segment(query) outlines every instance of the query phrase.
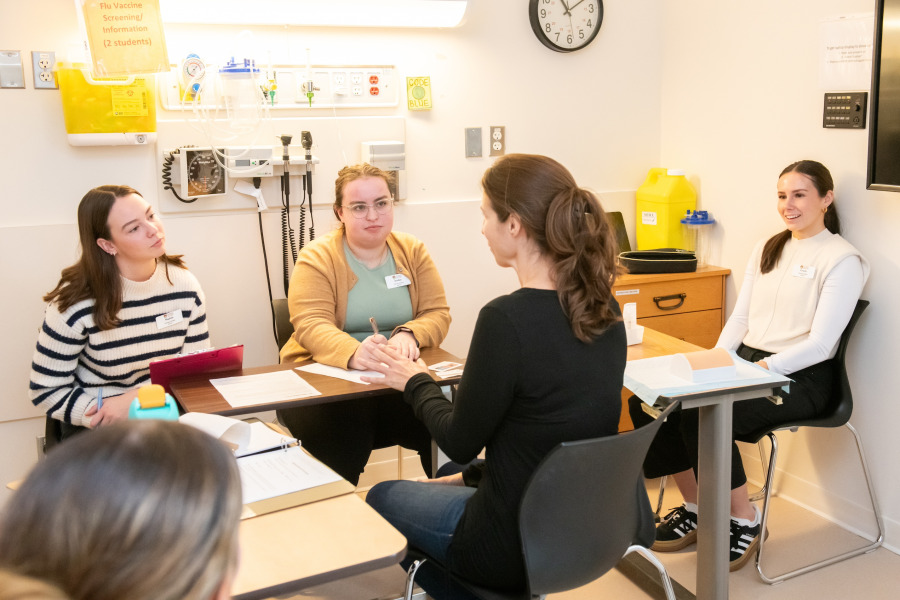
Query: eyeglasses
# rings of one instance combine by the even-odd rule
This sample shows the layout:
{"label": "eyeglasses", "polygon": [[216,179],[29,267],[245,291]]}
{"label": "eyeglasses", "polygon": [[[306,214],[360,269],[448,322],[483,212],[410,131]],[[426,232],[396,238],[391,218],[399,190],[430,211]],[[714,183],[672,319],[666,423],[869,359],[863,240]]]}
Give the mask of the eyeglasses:
{"label": "eyeglasses", "polygon": [[350,204],[344,207],[349,211],[352,216],[358,219],[362,219],[367,217],[370,209],[374,209],[375,213],[379,215],[389,214],[392,210],[393,204],[393,198],[388,199],[382,199],[376,200],[373,204],[359,203]]}

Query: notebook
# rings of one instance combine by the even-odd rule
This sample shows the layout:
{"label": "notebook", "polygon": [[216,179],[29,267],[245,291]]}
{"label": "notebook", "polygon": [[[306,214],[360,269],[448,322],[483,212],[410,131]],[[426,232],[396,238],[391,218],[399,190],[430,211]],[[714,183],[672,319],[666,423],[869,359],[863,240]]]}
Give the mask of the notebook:
{"label": "notebook", "polygon": [[149,364],[151,383],[163,386],[166,392],[171,394],[169,383],[172,378],[224,371],[237,370],[242,369],[243,353],[243,345],[236,345],[218,349],[214,348],[176,357],[154,361]]}

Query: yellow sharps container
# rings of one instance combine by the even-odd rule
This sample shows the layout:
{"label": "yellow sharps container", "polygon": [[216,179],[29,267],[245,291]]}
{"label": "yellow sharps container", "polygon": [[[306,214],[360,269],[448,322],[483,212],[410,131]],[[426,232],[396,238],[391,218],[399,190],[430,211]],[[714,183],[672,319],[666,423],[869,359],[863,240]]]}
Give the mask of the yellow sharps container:
{"label": "yellow sharps container", "polygon": [[58,80],[69,144],[74,146],[97,145],[142,145],[154,143],[156,138],[156,99],[153,75],[135,75],[124,77],[94,78],[84,64],[61,61],[58,65]]}
{"label": "yellow sharps container", "polygon": [[695,211],[697,198],[695,190],[687,180],[683,170],[659,168],[651,168],[643,184],[638,189],[636,195],[636,241],[638,250],[648,250],[660,248],[671,248],[684,249],[689,247],[689,240],[686,240],[681,220],[688,210]]}

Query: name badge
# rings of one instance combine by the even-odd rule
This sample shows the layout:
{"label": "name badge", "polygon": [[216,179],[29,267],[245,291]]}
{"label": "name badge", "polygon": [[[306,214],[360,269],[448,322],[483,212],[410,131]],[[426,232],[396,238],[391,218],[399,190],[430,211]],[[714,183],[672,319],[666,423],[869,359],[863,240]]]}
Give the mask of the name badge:
{"label": "name badge", "polygon": [[388,289],[392,289],[396,288],[410,285],[411,283],[410,279],[406,276],[402,274],[396,273],[398,274],[389,275],[385,277],[386,284]]}
{"label": "name badge", "polygon": [[793,276],[798,277],[810,279],[814,278],[816,269],[815,266],[798,265],[793,268]]}
{"label": "name badge", "polygon": [[183,320],[183,316],[181,310],[177,310],[161,315],[156,318],[156,322],[157,326],[160,330],[178,323]]}

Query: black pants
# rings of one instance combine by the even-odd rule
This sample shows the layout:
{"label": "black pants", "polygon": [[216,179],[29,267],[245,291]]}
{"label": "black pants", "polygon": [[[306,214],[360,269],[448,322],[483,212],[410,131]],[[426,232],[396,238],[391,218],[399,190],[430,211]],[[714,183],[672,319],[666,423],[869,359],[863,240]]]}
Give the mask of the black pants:
{"label": "black pants", "polygon": [[[778,389],[778,393],[783,399],[783,404],[777,405],[765,398],[760,398],[736,402],[733,406],[733,439],[747,440],[753,433],[764,430],[768,431],[796,420],[815,417],[827,406],[834,389],[835,374],[833,361],[827,360],[788,375],[791,380],[790,394]],[[644,463],[644,475],[651,478],[674,474],[693,468],[696,475],[698,459],[698,408],[673,412],[661,427],[652,444]],[[732,443],[731,489],[736,489],[747,482],[737,443]],[[636,429],[654,419],[641,409],[642,400],[633,395],[629,400],[629,412]],[[766,358],[770,353],[747,347],[742,344],[736,353],[751,363]]]}
{"label": "black pants", "polygon": [[417,451],[425,473],[431,476],[431,436],[427,429],[415,416],[410,406],[405,403],[400,392],[389,395],[329,403],[282,410],[277,411],[278,416],[305,448],[321,461],[347,480],[356,485],[373,449],[383,448],[397,445]]}

